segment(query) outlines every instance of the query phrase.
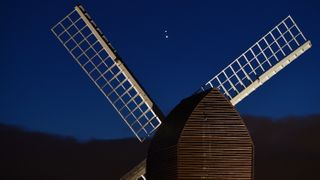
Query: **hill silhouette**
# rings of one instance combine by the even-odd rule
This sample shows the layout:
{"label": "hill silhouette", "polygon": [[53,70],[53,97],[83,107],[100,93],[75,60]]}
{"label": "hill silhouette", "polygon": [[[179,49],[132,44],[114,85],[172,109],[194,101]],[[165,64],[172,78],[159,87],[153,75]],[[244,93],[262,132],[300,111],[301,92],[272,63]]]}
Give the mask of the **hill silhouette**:
{"label": "hill silhouette", "polygon": [[[35,132],[29,132],[17,127],[1,124],[0,127],[0,179],[5,180],[17,179],[50,180],[52,179],[67,180],[77,179],[82,180],[100,179],[109,180],[118,179],[132,167],[143,159],[146,155],[149,142],[148,141],[142,144],[135,139],[103,140],[92,140],[88,142],[80,142],[73,138],[68,137],[64,137]],[[316,171],[320,170],[320,115],[303,117],[289,117],[275,121],[269,118],[260,117],[246,116],[244,118],[255,144],[255,179],[259,180],[314,179],[320,179],[320,174]]]}

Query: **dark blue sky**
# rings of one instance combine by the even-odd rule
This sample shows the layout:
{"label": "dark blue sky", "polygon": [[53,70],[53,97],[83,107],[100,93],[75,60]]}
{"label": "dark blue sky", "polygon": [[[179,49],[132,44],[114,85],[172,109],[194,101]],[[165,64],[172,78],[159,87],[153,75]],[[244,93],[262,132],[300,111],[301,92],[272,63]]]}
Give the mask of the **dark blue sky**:
{"label": "dark blue sky", "polygon": [[[2,2],[0,18],[2,24],[1,28],[0,79],[0,122],[25,127],[27,129],[77,137],[81,139],[97,138],[104,139],[133,136],[129,130],[111,106],[50,31],[51,27],[72,10],[76,4],[81,3],[106,35],[125,62],[161,109],[166,114],[183,98],[191,94],[254,43],[290,13],[306,36],[314,44],[311,49],[244,100],[236,106],[240,113],[277,118],[289,116],[302,116],[320,113],[320,69],[320,55],[319,50],[320,34],[320,4],[316,1],[281,0],[273,1],[233,1],[161,1],[133,0],[101,1],[94,0],[86,1],[28,1],[8,0]],[[169,39],[165,38],[164,30],[168,31]]]}

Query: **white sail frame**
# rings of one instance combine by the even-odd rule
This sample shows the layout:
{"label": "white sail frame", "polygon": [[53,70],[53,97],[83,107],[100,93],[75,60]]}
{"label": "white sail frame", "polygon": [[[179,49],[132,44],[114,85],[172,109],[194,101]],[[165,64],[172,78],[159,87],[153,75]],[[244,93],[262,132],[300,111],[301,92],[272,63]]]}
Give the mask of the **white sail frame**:
{"label": "white sail frame", "polygon": [[109,101],[138,139],[142,142],[147,137],[151,135],[161,124],[162,113],[160,111],[120,59],[111,45],[100,30],[96,25],[82,6],[76,6],[74,10],[55,25],[51,30],[72,56],[77,62],[102,93]]}
{"label": "white sail frame", "polygon": [[234,106],[282,69],[293,61],[312,46],[310,41],[307,40],[291,16],[289,15],[258,41],[236,59],[219,73],[211,79],[203,86],[201,88],[202,91],[213,88],[218,88],[230,101]]}

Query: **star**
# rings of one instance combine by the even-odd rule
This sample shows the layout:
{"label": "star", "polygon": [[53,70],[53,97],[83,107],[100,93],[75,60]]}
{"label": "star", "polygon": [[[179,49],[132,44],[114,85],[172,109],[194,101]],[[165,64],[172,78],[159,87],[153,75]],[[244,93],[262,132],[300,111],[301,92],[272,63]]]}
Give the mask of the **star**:
{"label": "star", "polygon": [[168,39],[169,37],[167,33],[169,32],[167,30],[163,31],[165,32],[165,38]]}

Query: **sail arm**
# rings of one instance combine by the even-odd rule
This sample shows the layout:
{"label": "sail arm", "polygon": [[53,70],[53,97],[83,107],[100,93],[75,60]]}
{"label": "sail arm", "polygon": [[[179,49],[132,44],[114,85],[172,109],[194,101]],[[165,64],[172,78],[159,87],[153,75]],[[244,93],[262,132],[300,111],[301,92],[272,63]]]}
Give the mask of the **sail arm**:
{"label": "sail arm", "polygon": [[161,112],[123,62],[104,35],[81,5],[79,5],[70,13],[54,26],[51,30],[93,82],[101,92],[108,100],[135,135],[141,142],[147,137],[151,135],[161,124],[163,116]]}
{"label": "sail arm", "polygon": [[204,91],[215,87],[221,91],[234,106],[260,86],[306,51],[312,46],[310,41],[307,40],[291,16],[289,15],[253,45],[219,73],[202,86],[199,91]]}

